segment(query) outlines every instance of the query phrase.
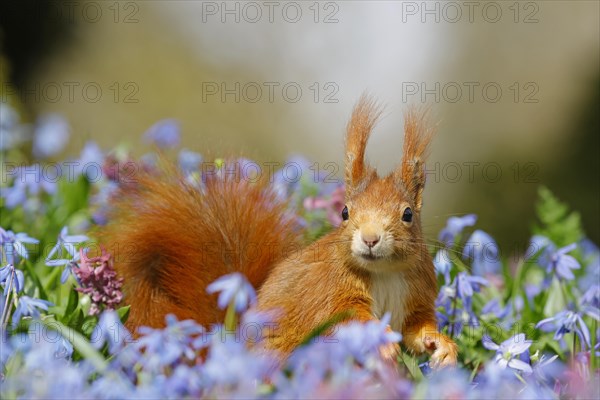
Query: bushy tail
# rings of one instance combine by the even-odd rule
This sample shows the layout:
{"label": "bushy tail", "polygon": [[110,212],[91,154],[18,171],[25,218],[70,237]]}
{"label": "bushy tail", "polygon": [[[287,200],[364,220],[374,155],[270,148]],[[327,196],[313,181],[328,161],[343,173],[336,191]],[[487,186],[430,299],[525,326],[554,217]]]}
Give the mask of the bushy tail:
{"label": "bushy tail", "polygon": [[299,241],[295,219],[286,214],[286,205],[276,198],[266,182],[252,183],[244,180],[211,178],[207,180],[200,189],[198,185],[189,183],[172,168],[160,173],[147,173],[137,177],[134,184],[120,188],[113,198],[108,224],[97,229],[96,235],[102,244],[113,252],[117,272],[124,280],[125,303],[132,306],[127,325],[133,329],[143,325],[156,327],[164,325],[164,316],[172,312],[179,318],[192,318],[204,325],[223,321],[223,312],[217,308],[215,295],[206,294],[206,286],[222,275],[237,271],[243,273],[256,288],[260,287],[273,266],[283,255],[286,247]]}

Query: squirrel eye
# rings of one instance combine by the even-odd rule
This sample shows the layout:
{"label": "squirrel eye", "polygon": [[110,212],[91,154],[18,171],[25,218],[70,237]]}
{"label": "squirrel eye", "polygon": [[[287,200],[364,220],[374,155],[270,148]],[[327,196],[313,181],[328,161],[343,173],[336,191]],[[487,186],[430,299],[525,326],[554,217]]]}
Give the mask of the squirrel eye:
{"label": "squirrel eye", "polygon": [[413,214],[411,209],[409,208],[411,207],[407,207],[404,211],[402,217],[402,221],[407,222],[412,222],[412,220]]}
{"label": "squirrel eye", "polygon": [[347,207],[346,205],[342,211],[342,214],[341,214],[344,221],[348,220],[349,218],[349,212]]}

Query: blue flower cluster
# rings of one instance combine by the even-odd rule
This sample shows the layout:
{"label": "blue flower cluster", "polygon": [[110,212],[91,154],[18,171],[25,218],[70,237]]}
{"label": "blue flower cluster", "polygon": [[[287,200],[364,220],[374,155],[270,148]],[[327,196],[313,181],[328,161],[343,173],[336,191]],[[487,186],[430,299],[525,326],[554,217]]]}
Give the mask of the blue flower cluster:
{"label": "blue flower cluster", "polygon": [[[402,352],[395,364],[382,356],[382,349],[401,340],[402,333],[388,330],[389,316],[366,324],[356,322],[337,327],[329,337],[316,331],[286,359],[263,349],[261,339],[266,330],[274,328],[271,316],[253,311],[257,293],[243,276],[236,273],[219,278],[206,289],[218,295],[218,306],[227,311],[223,324],[205,327],[167,315],[164,329],[143,328],[131,333],[124,326],[129,306],[121,303],[120,284],[112,268],[113,249],[93,249],[86,234],[92,222],[102,223],[113,189],[128,182],[121,179],[131,158],[121,150],[105,155],[95,143],[87,143],[78,159],[59,163],[63,169],[74,173],[51,181],[43,174],[45,162],[59,153],[69,134],[68,124],[56,114],[39,120],[28,137],[16,134],[26,130],[15,111],[0,103],[2,155],[8,156],[9,180],[0,186],[0,210],[3,216],[0,232],[0,398],[308,398],[600,398],[600,250],[583,236],[577,217],[545,189],[540,191],[537,217],[540,221],[528,249],[511,263],[488,233],[476,228],[476,215],[452,216],[432,247],[440,291],[435,305],[440,328],[459,345],[459,367],[432,371],[425,358]],[[275,172],[272,188],[284,198],[291,198],[289,214],[301,221],[311,241],[336,225],[344,195],[343,186],[300,157],[289,159],[305,179],[289,179],[284,169]],[[152,126],[144,136],[146,142],[166,150],[180,146],[180,124],[166,119]],[[185,149],[178,151],[178,164],[187,180],[202,183],[202,155]],[[16,161],[29,147],[39,163],[25,166]],[[156,158],[151,152],[135,165],[149,166]],[[239,159],[243,165],[253,164],[251,160]],[[24,140],[33,140],[32,146],[23,146]]]}

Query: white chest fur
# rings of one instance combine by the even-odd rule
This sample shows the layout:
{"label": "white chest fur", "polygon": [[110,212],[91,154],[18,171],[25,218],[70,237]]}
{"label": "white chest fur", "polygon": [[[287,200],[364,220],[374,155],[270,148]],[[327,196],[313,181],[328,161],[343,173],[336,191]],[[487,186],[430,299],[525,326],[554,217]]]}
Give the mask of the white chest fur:
{"label": "white chest fur", "polygon": [[391,319],[390,323],[391,327],[394,331],[401,332],[405,314],[405,305],[408,292],[408,287],[401,272],[385,272],[383,273],[372,273],[371,286],[371,294],[373,299],[372,312],[375,317],[379,319],[387,312],[391,312]]}

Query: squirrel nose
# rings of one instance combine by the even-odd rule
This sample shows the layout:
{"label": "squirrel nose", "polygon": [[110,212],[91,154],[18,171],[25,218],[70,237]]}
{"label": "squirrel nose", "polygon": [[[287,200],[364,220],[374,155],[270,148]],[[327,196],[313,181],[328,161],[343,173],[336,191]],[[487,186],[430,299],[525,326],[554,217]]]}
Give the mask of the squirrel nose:
{"label": "squirrel nose", "polygon": [[366,234],[368,235],[363,234],[362,237],[363,242],[370,248],[374,247],[379,241],[380,240],[380,236],[376,234]]}

